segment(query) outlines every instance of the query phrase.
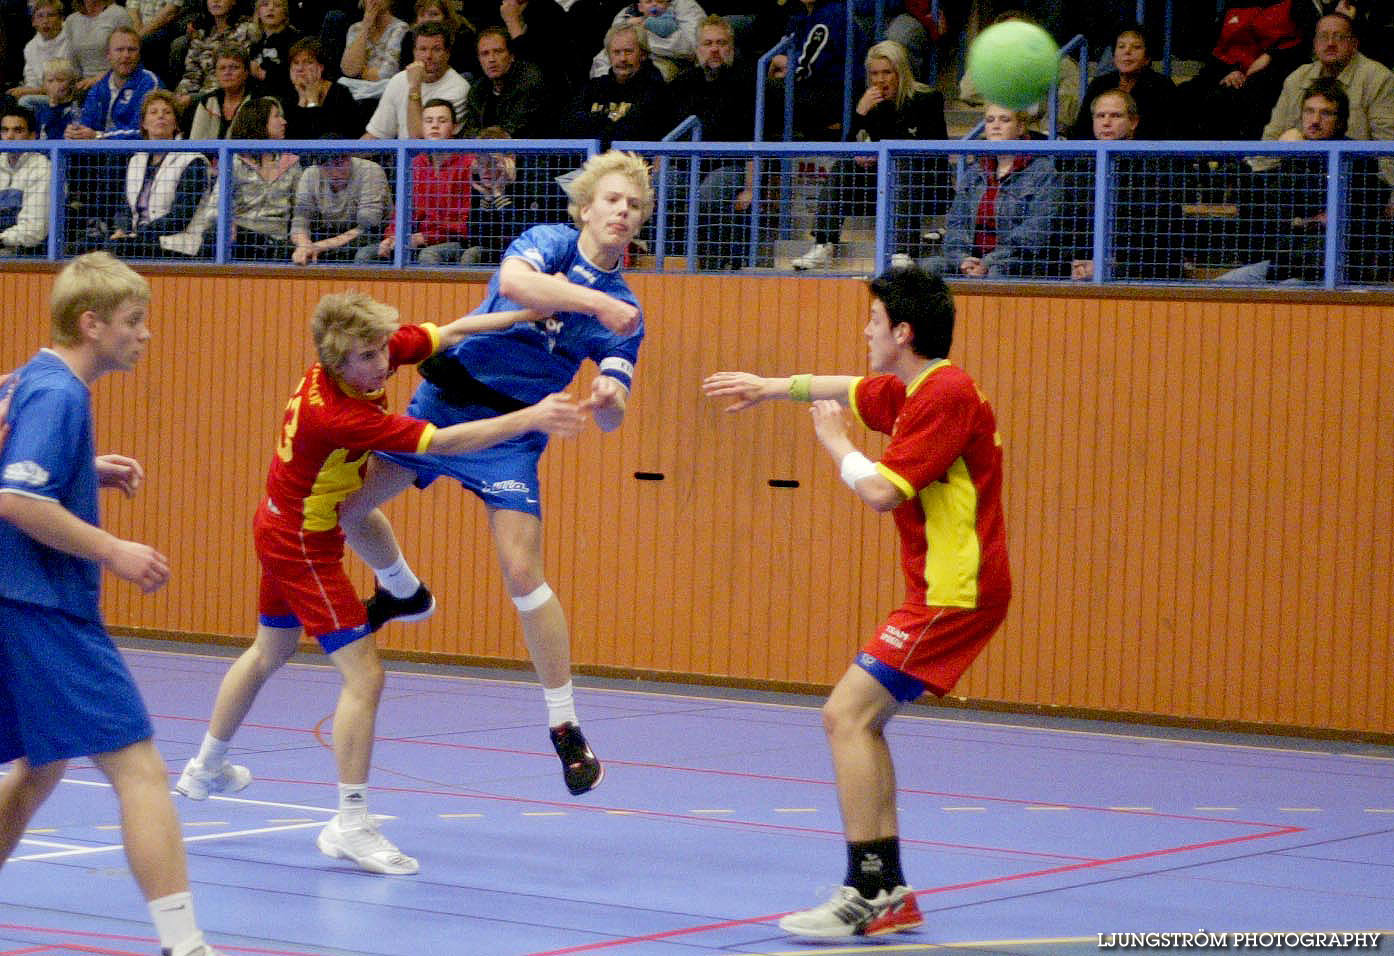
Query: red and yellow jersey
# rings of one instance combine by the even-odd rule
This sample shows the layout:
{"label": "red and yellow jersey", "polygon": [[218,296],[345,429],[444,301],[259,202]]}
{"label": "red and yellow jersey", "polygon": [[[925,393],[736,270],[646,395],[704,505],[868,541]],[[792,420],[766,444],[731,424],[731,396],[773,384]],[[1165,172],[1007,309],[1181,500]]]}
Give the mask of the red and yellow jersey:
{"label": "red and yellow jersey", "polygon": [[855,379],[848,395],[853,412],[867,427],[892,436],[876,470],[907,497],[892,513],[902,540],[902,566],[907,582],[907,603],[935,606],[973,608],[1005,605],[1010,598],[1010,581],[1001,498],[1002,449],[992,408],[969,375],[946,360],[937,360],[908,385],[892,375]]}
{"label": "red and yellow jersey", "polygon": [[[368,453],[375,450],[416,453],[427,450],[436,426],[418,419],[387,413],[385,392],[363,395],[352,393],[317,362],[305,374],[286,406],[282,427],[266,481],[269,510],[305,532],[335,531],[339,524],[338,507],[349,494],[361,487]],[[389,362],[392,369],[429,358],[438,347],[438,330],[433,324],[401,326],[389,341]]]}

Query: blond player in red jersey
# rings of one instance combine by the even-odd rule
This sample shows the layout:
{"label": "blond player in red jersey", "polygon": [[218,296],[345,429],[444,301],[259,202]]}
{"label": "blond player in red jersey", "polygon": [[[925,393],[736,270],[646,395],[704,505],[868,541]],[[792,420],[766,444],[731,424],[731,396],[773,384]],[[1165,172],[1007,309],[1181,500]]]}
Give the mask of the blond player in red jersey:
{"label": "blond player in red jersey", "polygon": [[412,874],[420,867],[379,832],[367,808],[366,785],[384,675],[364,609],[343,567],[344,535],[338,520],[342,501],[361,486],[370,451],[456,454],[479,449],[530,431],[570,437],[581,431],[589,408],[557,393],[520,410],[483,420],[441,428],[422,420],[386,412],[385,381],[401,365],[419,362],[475,333],[541,318],[528,310],[465,317],[439,328],[430,324],[398,326],[398,311],[359,292],[325,295],[314,312],[310,327],[320,361],[311,366],[287,404],[263,499],[254,520],[254,540],[262,570],[259,588],[259,622],[255,640],[225,674],[201,749],[185,768],[175,789],[193,799],[244,789],[252,780],[248,769],[228,762],[227,747],[264,683],[297,649],[302,631],[318,641],[344,679],[331,731],[339,781],[339,811],[316,840],[321,851],[381,874]]}
{"label": "blond player in red jersey", "polygon": [[[928,692],[945,695],[1001,625],[1011,593],[1001,501],[1002,453],[993,410],[970,376],[947,361],[954,325],[954,304],[944,281],[913,267],[893,269],[872,281],[870,317],[865,328],[872,377],[797,375],[770,379],[741,372],[717,372],[703,383],[707,395],[735,399],[728,411],[737,411],[775,397],[811,402],[814,433],[839,466],[842,479],[865,504],[877,512],[892,511],[900,538],[906,597],[839,680],[822,711],[832,756],[847,846],[848,864],[843,886],[825,904],[783,917],[779,926],[793,935],[821,939],[889,933],[919,927],[923,918],[901,871],[893,764],[883,729],[901,705]],[[842,410],[845,405],[869,428],[892,436],[880,461],[873,463],[850,442]]]}

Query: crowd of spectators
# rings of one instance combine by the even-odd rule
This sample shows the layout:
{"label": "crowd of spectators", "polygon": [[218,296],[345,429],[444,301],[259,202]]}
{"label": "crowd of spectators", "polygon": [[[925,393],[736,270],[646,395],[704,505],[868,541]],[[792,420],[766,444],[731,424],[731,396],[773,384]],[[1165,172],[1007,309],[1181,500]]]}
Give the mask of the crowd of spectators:
{"label": "crowd of spectators", "polygon": [[[1027,0],[1009,10],[985,0],[889,0],[879,35],[871,0],[856,0],[850,21],[844,0],[259,0],[70,0],[29,0],[27,28],[4,44],[7,138],[124,139],[531,139],[656,140],[694,114],[708,143],[778,137],[779,129],[755,130],[754,95],[763,85],[774,119],[785,96],[793,100],[796,137],[809,141],[947,139],[945,91],[982,109],[988,141],[1056,135],[1074,140],[1394,139],[1394,76],[1384,62],[1394,28],[1394,0],[1228,0],[1216,14],[1200,71],[1179,86],[1155,67],[1147,28],[1121,22],[1123,3],[1096,3],[1087,23],[1058,0]],[[1094,156],[999,155],[975,158],[954,174],[943,155],[907,165],[896,188],[892,252],[960,276],[1093,277]],[[355,152],[239,153],[231,167],[233,257],[301,262],[389,259],[395,246],[391,163],[365,146]],[[568,162],[505,148],[489,155],[423,151],[410,162],[407,260],[428,264],[488,261],[505,233],[557,212]],[[66,199],[77,245],[158,256],[206,254],[219,173],[204,152],[153,151],[75,154]],[[1236,217],[1270,231],[1273,183],[1291,181],[1305,195],[1307,178],[1270,155],[1242,162],[1150,161],[1130,155],[1115,163],[1110,275],[1141,279],[1176,278],[1184,252],[1166,236],[1190,184],[1218,176]],[[1056,131],[1044,130],[1045,108],[1017,111],[981,101],[967,76],[957,88],[926,72],[971,22],[1033,18],[1059,33],[1077,26],[1108,46],[1093,79],[1062,57]],[[713,156],[701,160],[696,209],[699,262],[716,270],[741,265],[740,236],[756,191],[757,164]],[[867,214],[876,201],[875,159],[855,157],[823,169],[812,200],[812,247],[790,263],[798,271],[833,267],[845,217]],[[0,251],[37,249],[32,239],[31,187],[0,188]],[[1367,204],[1362,226],[1383,230],[1394,161],[1360,165],[1352,196]],[[1342,118],[1333,136],[1307,136],[1306,107],[1314,89],[1340,91]],[[0,183],[30,182],[41,167],[22,153],[6,153]],[[754,62],[783,36],[789,43],[758,78]],[[844,62],[849,54],[857,65],[846,128]],[[1244,250],[1264,251],[1261,236]],[[1324,218],[1306,234],[1322,236]]]}

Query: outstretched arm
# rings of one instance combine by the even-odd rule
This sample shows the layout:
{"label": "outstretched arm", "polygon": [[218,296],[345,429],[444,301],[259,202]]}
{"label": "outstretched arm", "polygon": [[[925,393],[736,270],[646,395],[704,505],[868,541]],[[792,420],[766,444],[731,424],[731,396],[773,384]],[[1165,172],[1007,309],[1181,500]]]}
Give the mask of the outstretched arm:
{"label": "outstretched arm", "polygon": [[820,400],[813,403],[811,413],[816,436],[839,466],[842,479],[873,510],[880,512],[891,510],[906,499],[900,489],[878,472],[872,462],[863,455],[849,439],[842,407],[834,401]]}
{"label": "outstretched arm", "polygon": [[636,307],[604,293],[571,282],[565,276],[544,274],[522,259],[515,256],[504,260],[499,272],[499,288],[504,296],[528,308],[547,313],[571,311],[590,314],[612,331],[621,335],[630,335],[637,329],[640,313]]}
{"label": "outstretched arm", "polygon": [[745,372],[723,371],[708,376],[703,383],[703,392],[710,397],[734,399],[733,403],[725,409],[729,412],[740,411],[769,399],[786,398],[798,401],[831,400],[847,405],[850,386],[855,380],[854,376],[801,375],[781,377],[763,377]]}
{"label": "outstretched arm", "polygon": [[458,454],[491,446],[525,432],[540,431],[554,436],[571,437],[579,433],[585,423],[585,409],[573,401],[564,393],[554,393],[536,404],[514,412],[490,418],[437,429],[432,436],[427,451],[449,454]]}
{"label": "outstretched arm", "polygon": [[448,324],[441,326],[438,331],[439,348],[443,350],[457,344],[468,336],[479,332],[503,329],[518,323],[538,321],[546,314],[530,309],[522,309],[494,313],[472,314],[463,316]]}

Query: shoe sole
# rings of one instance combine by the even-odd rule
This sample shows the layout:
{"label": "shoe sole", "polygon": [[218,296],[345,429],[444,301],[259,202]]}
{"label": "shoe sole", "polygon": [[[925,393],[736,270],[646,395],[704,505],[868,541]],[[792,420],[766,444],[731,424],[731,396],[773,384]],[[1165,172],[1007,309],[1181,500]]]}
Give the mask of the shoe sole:
{"label": "shoe sole", "polygon": [[231,788],[219,789],[198,787],[197,791],[187,788],[182,779],[175,785],[174,790],[181,795],[191,800],[200,801],[206,800],[212,794],[238,793],[247,788],[253,780],[249,778],[245,784]]}
{"label": "shoe sole", "polygon": [[427,608],[419,612],[393,617],[384,622],[380,627],[393,622],[407,623],[419,621],[430,618],[438,607],[433,596],[431,602]]}
{"label": "shoe sole", "polygon": [[578,796],[595,790],[603,782],[605,775],[604,765],[602,763],[599,768],[600,771],[595,780],[585,787],[580,789],[573,789],[568,785],[569,792],[574,796]]}
{"label": "shoe sole", "polygon": [[414,869],[408,870],[387,868],[375,863],[357,858],[342,848],[328,841],[321,832],[316,841],[317,847],[322,854],[332,859],[347,860],[365,871],[381,875],[413,875],[419,872],[419,865]]}

